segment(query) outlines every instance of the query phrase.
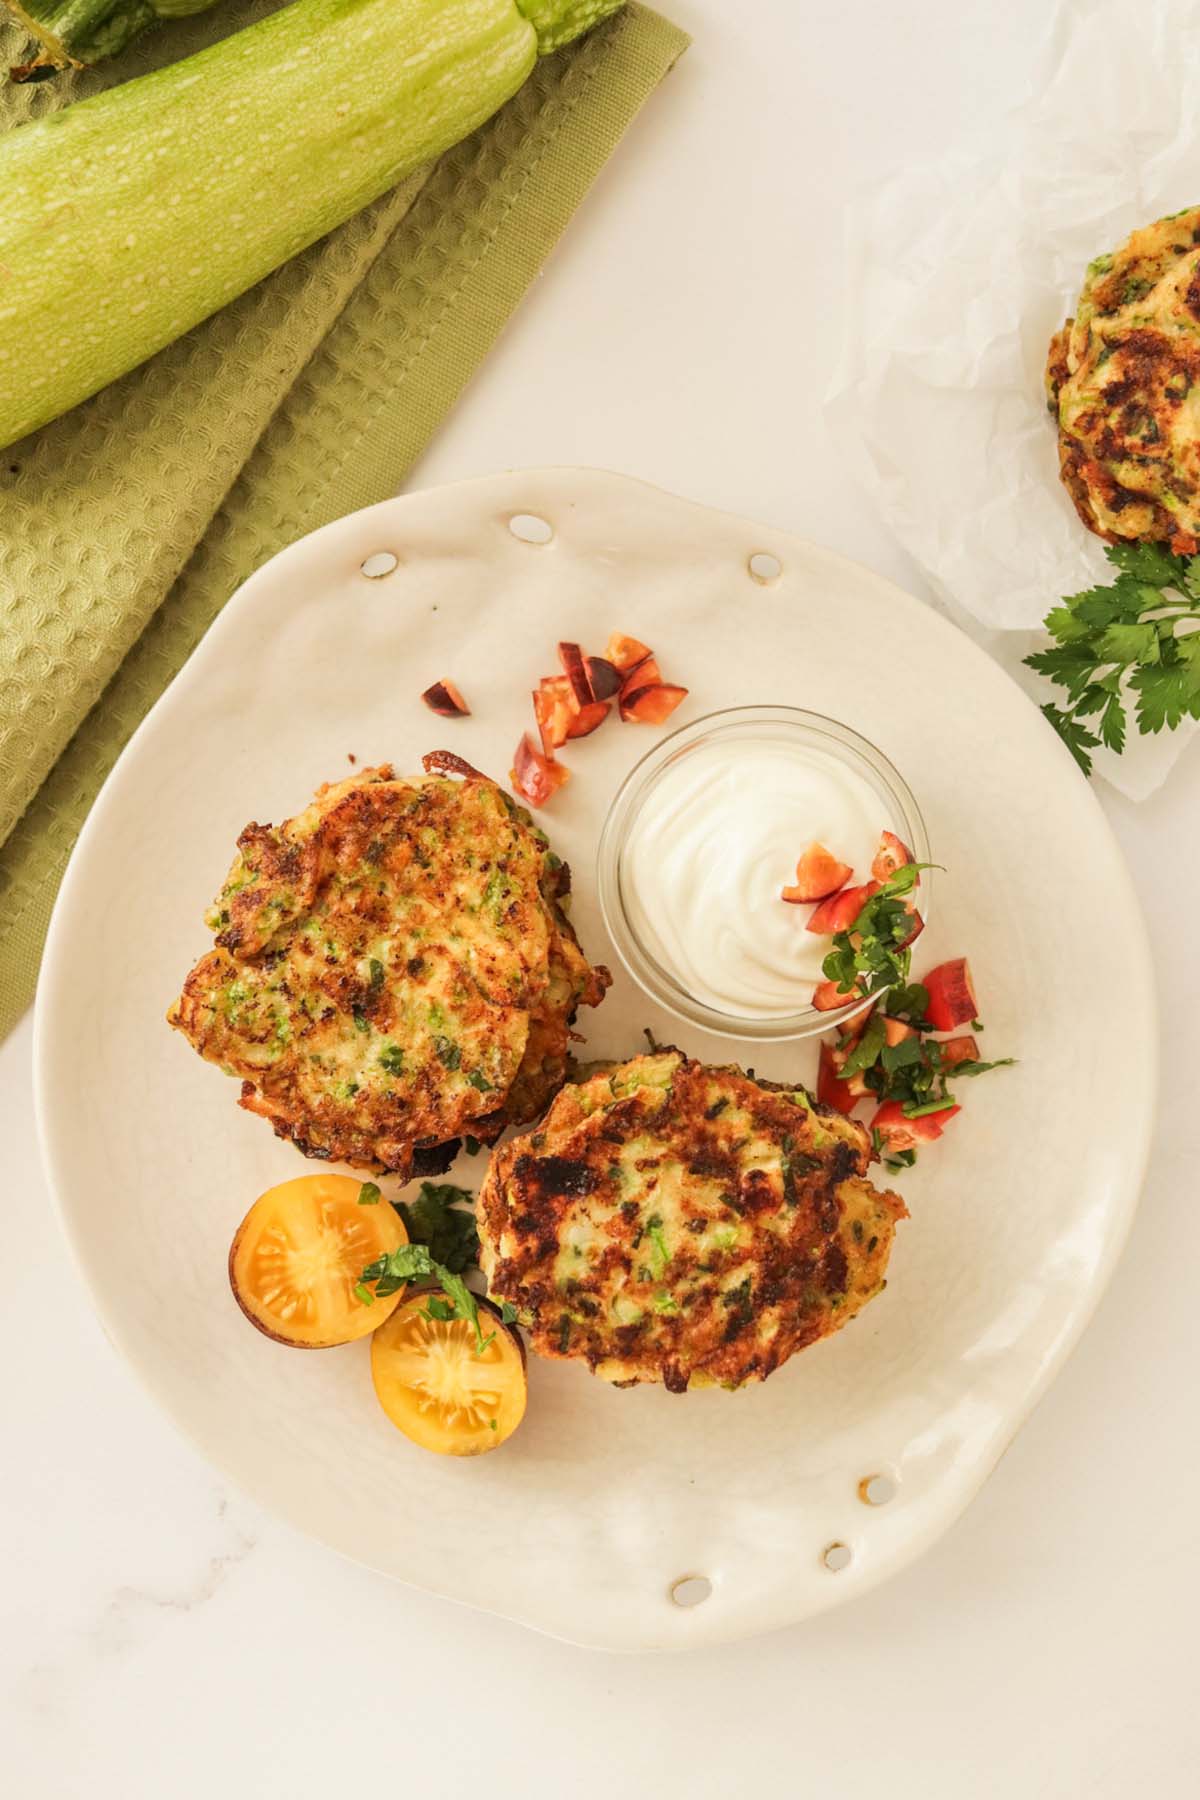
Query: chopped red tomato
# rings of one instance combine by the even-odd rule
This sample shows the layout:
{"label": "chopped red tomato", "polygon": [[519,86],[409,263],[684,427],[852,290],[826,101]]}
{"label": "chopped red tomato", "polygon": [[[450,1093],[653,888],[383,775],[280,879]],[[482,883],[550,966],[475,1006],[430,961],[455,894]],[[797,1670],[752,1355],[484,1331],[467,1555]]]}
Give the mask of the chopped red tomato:
{"label": "chopped red tomato", "polygon": [[565,676],[542,678],[533,695],[534,711],[546,756],[550,756],[572,735],[571,728],[578,715],[572,704],[570,685]]}
{"label": "chopped red tomato", "polygon": [[938,1111],[909,1118],[905,1115],[900,1101],[888,1101],[878,1109],[869,1124],[873,1134],[878,1134],[880,1146],[884,1154],[895,1155],[940,1138],[946,1124],[962,1109],[956,1105],[950,1105]]}
{"label": "chopped red tomato", "polygon": [[591,734],[605,721],[611,709],[611,703],[607,701],[595,701],[587,704],[573,715],[567,735],[569,739],[577,739]]}
{"label": "chopped red tomato", "polygon": [[444,678],[424,691],[421,698],[428,707],[440,716],[449,717],[469,715],[470,710],[457,686],[448,678]]}
{"label": "chopped red tomato", "polygon": [[639,663],[643,661],[651,655],[649,647],[634,638],[618,633],[610,635],[603,658],[614,666],[622,675],[626,674]]}
{"label": "chopped red tomato", "polygon": [[968,962],[965,958],[957,958],[939,965],[921,978],[929,996],[926,1017],[927,1026],[934,1031],[949,1032],[977,1017],[978,1010]]}
{"label": "chopped red tomato", "polygon": [[836,1047],[824,1042],[820,1046],[817,1092],[819,1101],[844,1114],[850,1114],[867,1089],[860,1075],[853,1077],[848,1081],[842,1078],[839,1071]]}
{"label": "chopped red tomato", "polygon": [[814,991],[812,1002],[814,1009],[822,1011],[833,1011],[849,1005],[862,998],[861,992],[856,984],[849,992],[840,991],[836,981],[828,980],[818,984]]}
{"label": "chopped red tomato", "polygon": [[871,875],[881,883],[887,881],[900,868],[913,861],[912,851],[894,833],[884,830],[871,867]]}
{"label": "chopped red tomato", "polygon": [[527,732],[522,737],[515,754],[511,777],[514,792],[533,806],[540,807],[570,778],[570,770],[539,750],[532,737]]}
{"label": "chopped red tomato", "polygon": [[628,694],[627,688],[622,688],[619,702],[620,716],[624,721],[659,724],[663,723],[688,695],[687,688],[655,681]]}
{"label": "chopped red tomato", "polygon": [[850,930],[866,902],[878,889],[879,883],[871,883],[845,888],[818,904],[807,923],[805,929],[819,935],[830,935]]}
{"label": "chopped red tomato", "polygon": [[623,674],[621,689],[621,699],[626,699],[644,687],[662,683],[662,672],[656,657],[652,653]]}
{"label": "chopped red tomato", "polygon": [[595,698],[588,675],[582,650],[578,643],[560,642],[557,647],[559,656],[576,710],[591,704]]}
{"label": "chopped red tomato", "polygon": [[852,867],[841,862],[823,845],[814,841],[804,849],[796,865],[796,883],[782,889],[782,899],[793,904],[817,902],[837,892],[849,881],[853,872]]}
{"label": "chopped red tomato", "polygon": [[911,928],[899,947],[906,948],[912,944],[921,934],[925,927],[925,921],[916,909],[915,901],[910,897],[905,903],[913,921]]}
{"label": "chopped red tomato", "polygon": [[980,1061],[977,1041],[970,1033],[945,1040],[937,1045],[943,1069],[952,1070],[962,1063]]}

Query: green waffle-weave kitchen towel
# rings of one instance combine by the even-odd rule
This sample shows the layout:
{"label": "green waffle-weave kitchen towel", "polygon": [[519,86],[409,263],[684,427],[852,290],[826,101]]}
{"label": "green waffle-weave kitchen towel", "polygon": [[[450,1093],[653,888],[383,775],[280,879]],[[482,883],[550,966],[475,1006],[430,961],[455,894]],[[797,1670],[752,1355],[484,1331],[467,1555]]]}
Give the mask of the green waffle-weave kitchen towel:
{"label": "green waffle-weave kitchen towel", "polygon": [[[475,135],[121,381],[0,456],[0,1039],[30,1001],[53,899],[82,820],[121,748],[238,584],[284,544],[334,518],[393,493],[473,373],[631,120],[687,44],[687,35],[647,8],[632,3],[579,43],[540,61],[524,89]],[[271,0],[226,0],[211,13],[164,28],[113,67],[36,86],[0,88],[0,130],[194,48],[274,8]],[[20,37],[0,30],[2,66],[19,59]]]}

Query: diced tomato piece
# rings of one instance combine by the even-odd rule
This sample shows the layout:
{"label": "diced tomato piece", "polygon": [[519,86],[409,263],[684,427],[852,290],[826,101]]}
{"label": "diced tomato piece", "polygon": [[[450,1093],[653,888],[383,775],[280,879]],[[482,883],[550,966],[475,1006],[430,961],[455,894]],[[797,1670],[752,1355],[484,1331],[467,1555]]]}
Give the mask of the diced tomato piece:
{"label": "diced tomato piece", "polygon": [[966,958],[957,958],[941,964],[920,979],[929,995],[926,1017],[927,1025],[934,1031],[953,1031],[960,1025],[970,1022],[978,1016],[977,1001]]}
{"label": "diced tomato piece", "polygon": [[836,1048],[826,1042],[821,1042],[820,1051],[817,1092],[819,1101],[844,1114],[850,1114],[867,1089],[861,1077],[853,1077],[848,1081],[843,1079],[839,1072]]}
{"label": "diced tomato piece", "polygon": [[688,695],[688,690],[683,687],[656,682],[650,685],[640,687],[630,694],[623,687],[619,702],[620,716],[624,721],[662,724]]}
{"label": "diced tomato piece", "polygon": [[622,684],[622,676],[614,664],[605,658],[588,655],[585,660],[589,682],[595,701],[613,698],[618,692]]}
{"label": "diced tomato piece", "polygon": [[624,675],[651,655],[649,647],[634,638],[618,633],[610,635],[603,658]]}
{"label": "diced tomato piece", "polygon": [[894,1047],[907,1038],[917,1035],[915,1028],[901,1020],[885,1016],[884,1021],[885,1039],[888,1047]]}
{"label": "diced tomato piece", "polygon": [[428,707],[440,716],[448,717],[469,715],[470,710],[457,686],[448,678],[444,678],[424,691],[421,698]]}
{"label": "diced tomato piece", "polygon": [[973,1035],[965,1034],[945,1040],[937,1045],[943,1069],[950,1070],[965,1062],[972,1062],[980,1060],[977,1041]]}
{"label": "diced tomato piece", "polygon": [[577,739],[591,734],[604,722],[611,710],[611,703],[607,701],[594,701],[584,706],[573,717],[567,735],[569,739]]}
{"label": "diced tomato piece", "polygon": [[901,868],[914,860],[909,847],[893,833],[885,830],[881,835],[880,842],[871,866],[871,874],[877,881],[885,882]]}
{"label": "diced tomato piece", "polygon": [[925,927],[925,922],[922,916],[916,910],[915,901],[909,899],[906,903],[906,907],[912,918],[912,926],[899,947],[905,948],[911,945],[921,934]]}
{"label": "diced tomato piece", "polygon": [[545,752],[549,757],[571,736],[571,726],[579,716],[572,704],[570,685],[565,676],[542,678],[533,695],[534,712]]}
{"label": "diced tomato piece", "polygon": [[662,673],[656,657],[649,655],[623,675],[620,693],[622,699],[626,699],[645,686],[655,685],[662,682]]}
{"label": "diced tomato piece", "polygon": [[871,883],[845,888],[818,904],[806,925],[807,930],[819,935],[830,935],[849,930],[868,899],[878,890],[879,883]]}
{"label": "diced tomato piece", "polygon": [[817,985],[811,1002],[815,1010],[832,1011],[848,1006],[863,997],[856,983],[849,992],[840,991],[837,982],[830,980],[826,980]]}
{"label": "diced tomato piece", "polygon": [[579,710],[593,702],[594,698],[581,647],[577,643],[560,642],[557,647],[559,656],[570,690],[575,707]]}
{"label": "diced tomato piece", "polygon": [[870,1121],[871,1133],[878,1133],[884,1153],[894,1155],[940,1138],[946,1125],[961,1109],[958,1105],[949,1106],[938,1112],[911,1118],[905,1116],[900,1101],[888,1101],[881,1106]]}
{"label": "diced tomato piece", "polygon": [[840,890],[850,879],[853,872],[852,867],[841,862],[823,845],[814,841],[804,849],[796,865],[796,884],[782,888],[782,899],[795,904],[820,901]]}
{"label": "diced tomato piece", "polygon": [[570,778],[570,770],[539,750],[530,734],[526,733],[522,737],[515,753],[511,777],[514,792],[533,806],[540,807]]}

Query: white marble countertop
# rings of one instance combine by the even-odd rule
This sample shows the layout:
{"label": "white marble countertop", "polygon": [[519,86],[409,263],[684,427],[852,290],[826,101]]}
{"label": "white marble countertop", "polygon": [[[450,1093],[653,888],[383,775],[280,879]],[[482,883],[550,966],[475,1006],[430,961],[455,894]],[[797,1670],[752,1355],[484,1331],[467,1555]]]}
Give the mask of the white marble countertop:
{"label": "white marble countertop", "polygon": [[[425,1796],[537,1796],[826,1794],[932,1800],[1094,1800],[1186,1791],[1200,1754],[1192,1627],[1200,1592],[1195,1371],[1200,1362],[1200,1211],[1193,1188],[1200,1127],[1192,1036],[1200,995],[1192,900],[1200,885],[1200,760],[1194,748],[1162,794],[1141,808],[1104,796],[1149,916],[1164,1003],[1164,1073],[1160,1135],[1130,1247],[1082,1345],[966,1516],[921,1564],[838,1614],[760,1641],[687,1656],[623,1658],[577,1650],[374,1578],[279,1526],[202,1464],[155,1410],[102,1336],[53,1217],[33,1134],[28,1019],[0,1051],[0,1183],[8,1232],[7,1301],[0,1313],[0,1516],[6,1553],[0,1612],[0,1732],[4,1791],[18,1800],[297,1796],[403,1783]],[[508,466],[582,462],[625,469],[695,498],[811,534],[919,590],[920,580],[855,498],[827,446],[817,409],[837,334],[839,210],[851,186],[885,163],[936,152],[975,130],[999,140],[1035,52],[1044,0],[923,0],[918,8],[850,7],[827,0],[670,0],[696,44],[620,151],[414,481],[426,484]]]}

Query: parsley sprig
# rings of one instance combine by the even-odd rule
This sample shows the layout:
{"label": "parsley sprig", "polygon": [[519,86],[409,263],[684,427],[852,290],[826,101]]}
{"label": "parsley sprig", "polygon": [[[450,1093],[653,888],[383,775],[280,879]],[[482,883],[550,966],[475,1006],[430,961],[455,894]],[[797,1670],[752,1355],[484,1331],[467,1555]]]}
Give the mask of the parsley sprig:
{"label": "parsley sprig", "polygon": [[903,899],[915,889],[922,870],[937,865],[908,863],[898,868],[863,905],[850,928],[834,935],[831,949],[822,964],[826,978],[837,983],[839,991],[849,994],[856,986],[861,995],[871,995],[906,983],[911,963],[911,952],[906,941],[913,937],[914,915]]}
{"label": "parsley sprig", "polygon": [[1027,665],[1066,691],[1066,706],[1047,702],[1041,710],[1069,748],[1085,775],[1092,772],[1092,752],[1102,744],[1120,754],[1128,736],[1127,703],[1132,699],[1138,731],[1145,735],[1176,728],[1187,716],[1200,719],[1200,555],[1179,556],[1156,544],[1123,543],[1106,546],[1105,555],[1119,572],[1115,580],[1068,597],[1048,614],[1044,624],[1055,644],[1026,658]]}
{"label": "parsley sprig", "polygon": [[[473,1326],[476,1355],[482,1354],[496,1334],[483,1335],[477,1299],[465,1282],[463,1271],[477,1262],[478,1236],[473,1215],[466,1208],[474,1199],[468,1191],[450,1184],[422,1183],[415,1202],[394,1202],[412,1241],[364,1266],[354,1292],[365,1306],[393,1294],[412,1280],[437,1282],[443,1294],[431,1294],[424,1310],[426,1317],[443,1322],[458,1318]],[[503,1323],[511,1323],[516,1317],[515,1308],[505,1301],[500,1308]]]}

